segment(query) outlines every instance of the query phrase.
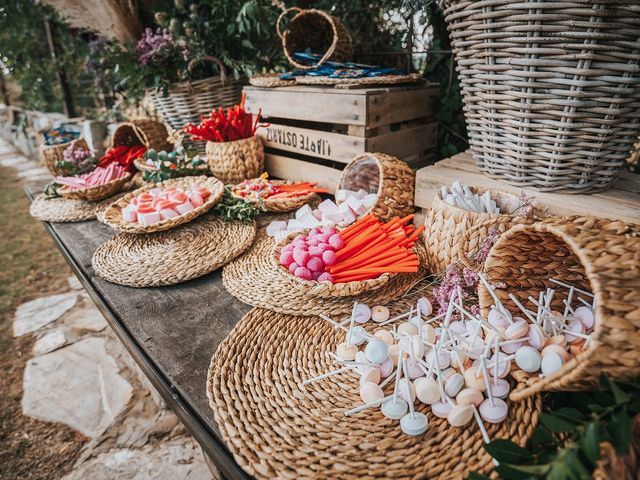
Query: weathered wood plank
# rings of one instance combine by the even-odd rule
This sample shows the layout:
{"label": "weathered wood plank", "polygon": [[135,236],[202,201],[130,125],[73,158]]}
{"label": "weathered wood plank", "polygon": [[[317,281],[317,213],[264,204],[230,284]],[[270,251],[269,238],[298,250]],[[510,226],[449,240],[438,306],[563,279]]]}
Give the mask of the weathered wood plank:
{"label": "weathered wood plank", "polygon": [[412,120],[418,118],[426,118],[433,117],[435,110],[435,104],[438,98],[439,89],[439,85],[430,84],[421,89],[405,90],[398,91],[391,94],[373,93],[367,96],[368,102],[366,127],[370,128],[374,128],[379,126]]}
{"label": "weathered wood plank", "polygon": [[404,159],[409,156],[419,154],[433,148],[436,144],[437,128],[437,122],[428,123],[428,124],[405,128],[386,134],[368,138],[365,143],[365,151],[370,152],[379,152],[389,154]]}
{"label": "weathered wood plank", "polygon": [[[548,206],[550,214],[559,215],[592,215],[605,218],[619,219],[632,223],[640,223],[640,176],[623,172],[620,179],[614,181],[612,188],[604,192],[590,195],[581,194],[575,195],[537,192],[533,190],[524,190],[527,195],[533,196],[542,204]],[[449,184],[455,180],[459,180],[466,185],[485,188],[515,194],[519,194],[522,189],[490,178],[481,173],[475,165],[470,153],[466,152],[416,171],[416,193],[415,202],[418,207],[429,208],[437,192],[442,184]]]}
{"label": "weathered wood plank", "polygon": [[274,148],[279,150],[306,155],[310,155],[317,158],[347,163],[356,155],[365,151],[365,139],[342,134],[272,123],[268,128],[257,130],[263,140],[266,147]]}
{"label": "weathered wood plank", "polygon": [[308,181],[317,182],[320,187],[327,188],[333,193],[337,188],[341,171],[333,168],[272,153],[266,153],[265,160],[267,170],[272,176],[284,179],[296,181]]}

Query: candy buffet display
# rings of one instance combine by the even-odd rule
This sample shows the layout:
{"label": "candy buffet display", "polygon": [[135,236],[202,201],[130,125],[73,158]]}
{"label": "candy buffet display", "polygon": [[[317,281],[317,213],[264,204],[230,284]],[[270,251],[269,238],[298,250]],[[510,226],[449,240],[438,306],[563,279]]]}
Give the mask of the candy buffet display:
{"label": "candy buffet display", "polygon": [[[339,368],[302,381],[301,387],[351,370],[358,375],[361,403],[343,412],[347,417],[371,408],[380,408],[385,417],[400,421],[400,428],[406,435],[421,435],[429,428],[427,416],[415,410],[415,400],[428,405],[436,417],[445,418],[452,427],[463,427],[473,420],[477,422],[486,442],[490,442],[484,423],[500,423],[507,418],[510,409],[505,401],[514,384],[509,378],[518,370],[527,375],[551,376],[570,358],[588,348],[595,321],[593,294],[565,283],[553,280],[563,290],[565,308],[561,313],[549,310],[556,290],[549,289],[530,299],[538,308],[536,312],[529,311],[511,294],[511,299],[524,317],[513,316],[498,298],[486,319],[471,313],[464,306],[460,289],[452,292],[446,312],[435,316],[429,298],[422,297],[404,313],[391,317],[389,308],[381,305],[371,306],[355,302],[350,318],[338,322],[325,314],[320,317],[344,334],[344,341],[338,343],[335,351],[326,352]],[[480,280],[492,291],[492,287],[481,274]]]}

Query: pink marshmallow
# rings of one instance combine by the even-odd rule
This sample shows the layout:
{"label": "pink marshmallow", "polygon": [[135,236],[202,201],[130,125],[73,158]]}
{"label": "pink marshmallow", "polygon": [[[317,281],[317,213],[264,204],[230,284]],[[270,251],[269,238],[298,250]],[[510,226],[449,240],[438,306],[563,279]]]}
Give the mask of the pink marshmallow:
{"label": "pink marshmallow", "polygon": [[151,225],[155,223],[160,222],[162,218],[161,217],[160,213],[156,212],[153,212],[145,214],[137,214],[137,220],[140,225],[145,226]]}
{"label": "pink marshmallow", "polygon": [[133,209],[128,207],[123,209],[122,210],[122,217],[124,221],[131,222],[136,222],[137,220],[137,211]]}
{"label": "pink marshmallow", "polygon": [[324,266],[325,268],[324,262],[318,257],[311,257],[306,264],[306,267],[313,272],[320,272],[324,271]]}
{"label": "pink marshmallow", "polygon": [[199,207],[203,205],[204,201],[200,195],[192,192],[189,196],[189,200],[190,200],[194,207]]}
{"label": "pink marshmallow", "polygon": [[322,259],[325,265],[328,266],[334,265],[337,261],[336,253],[330,250],[325,250],[322,254]]}
{"label": "pink marshmallow", "polygon": [[166,208],[164,209],[163,209],[159,212],[163,220],[165,220],[177,217],[179,215],[175,210],[167,208]]}
{"label": "pink marshmallow", "polygon": [[186,203],[176,205],[175,210],[180,214],[184,214],[194,209],[194,206],[189,201],[185,202]]}
{"label": "pink marshmallow", "polygon": [[310,270],[304,267],[299,267],[294,271],[294,275],[299,278],[306,280],[311,280],[313,279],[312,274]]}

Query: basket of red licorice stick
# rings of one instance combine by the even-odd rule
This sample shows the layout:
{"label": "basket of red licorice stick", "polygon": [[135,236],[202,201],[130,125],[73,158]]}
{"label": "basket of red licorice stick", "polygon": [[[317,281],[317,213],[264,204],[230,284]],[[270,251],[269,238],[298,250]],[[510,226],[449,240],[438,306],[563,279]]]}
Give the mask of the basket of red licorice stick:
{"label": "basket of red licorice stick", "polygon": [[200,125],[195,125],[190,123],[185,126],[183,131],[191,136],[193,141],[206,141],[206,153],[210,169],[214,176],[227,184],[238,183],[244,180],[258,177],[264,171],[264,150],[262,142],[255,132],[259,128],[260,112],[256,116],[246,112],[244,107],[246,96],[243,92],[241,103],[232,108],[213,110],[208,117],[202,116]]}
{"label": "basket of red licorice stick", "polygon": [[332,226],[318,227],[296,234],[291,234],[275,246],[274,258],[280,267],[280,271],[293,279],[311,294],[318,296],[351,296],[380,288],[387,284],[395,275],[418,272],[420,265],[420,261],[413,248],[420,233],[424,230],[424,225],[416,230],[410,222],[413,218],[413,214],[403,217],[395,217],[385,224],[375,214],[369,214],[341,231]]}

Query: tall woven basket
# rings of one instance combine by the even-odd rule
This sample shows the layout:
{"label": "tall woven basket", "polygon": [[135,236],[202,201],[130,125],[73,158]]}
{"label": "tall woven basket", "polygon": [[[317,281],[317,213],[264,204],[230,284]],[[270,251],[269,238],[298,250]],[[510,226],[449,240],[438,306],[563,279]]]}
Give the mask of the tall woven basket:
{"label": "tall woven basket", "polygon": [[226,184],[235,184],[247,179],[257,178],[264,171],[264,161],[265,157],[263,144],[259,136],[255,135],[246,139],[230,142],[206,142],[206,154],[210,170],[214,176]]}
{"label": "tall woven basket", "polygon": [[[220,75],[199,80],[182,82],[171,85],[166,96],[163,92],[155,89],[147,89],[147,95],[152,101],[158,113],[171,128],[179,131],[188,123],[199,123],[201,115],[207,115],[211,113],[212,109],[220,107],[231,107],[240,102],[242,89],[245,81],[227,77],[225,67],[218,58],[211,56],[207,56],[201,59],[193,60],[188,64],[190,72],[199,61],[205,60],[215,62],[220,69]],[[192,147],[200,154],[205,154],[205,142],[191,142]]]}
{"label": "tall woven basket", "polygon": [[[559,311],[567,293],[549,280],[553,278],[593,292],[596,303],[596,321],[589,348],[567,362],[558,372],[542,379],[536,376],[528,378],[526,388],[515,391],[509,396],[514,401],[541,391],[578,390],[592,387],[598,384],[599,375],[602,371],[614,379],[621,380],[637,377],[640,366],[640,226],[591,217],[572,217],[568,218],[551,218],[529,225],[517,225],[503,234],[490,251],[484,266],[486,275],[496,288],[497,295],[515,314],[517,310],[507,298],[509,292],[517,296],[526,307],[535,311],[527,297],[547,288],[557,288],[552,308]],[[479,304],[485,317],[493,301],[489,293],[481,284],[479,288]]]}
{"label": "tall woven basket", "polygon": [[[291,64],[300,69],[309,69],[322,64],[330,60],[338,62],[350,60],[353,55],[353,44],[351,36],[340,20],[321,10],[315,9],[301,9],[297,7],[292,7],[282,12],[277,21],[276,29],[281,41],[286,58]],[[297,52],[306,52],[307,50],[320,55],[320,59],[315,65],[301,64],[294,59],[293,54]],[[297,12],[290,22],[288,29],[283,32],[281,28],[281,21],[289,12]]]}
{"label": "tall woven basket", "polygon": [[[516,196],[502,192],[490,192],[491,197],[504,214],[477,213],[449,204],[442,199],[442,194],[438,192],[425,219],[425,227],[424,237],[427,254],[427,265],[429,272],[433,274],[444,271],[449,265],[465,257],[467,250],[462,248],[462,240],[469,231],[491,218],[498,224],[510,227],[516,222],[520,222],[522,218],[514,215],[519,206],[519,200]],[[479,188],[471,188],[475,193],[482,194],[487,190]]]}
{"label": "tall woven basket", "polygon": [[57,162],[64,160],[64,152],[69,146],[74,144],[86,150],[90,150],[88,145],[83,138],[79,138],[79,139],[60,144],[52,145],[41,145],[40,150],[41,163],[47,168],[52,175],[56,176],[62,174],[57,167]]}
{"label": "tall woven basket", "polygon": [[545,191],[572,193],[596,192],[607,188],[625,163],[640,128],[640,4],[637,0],[540,2],[536,0],[476,2],[463,0],[440,0],[444,6],[462,90],[470,144],[479,168],[488,175],[514,185]]}
{"label": "tall woven basket", "polygon": [[374,205],[361,215],[373,213],[383,220],[389,220],[395,216],[405,216],[414,212],[415,172],[403,161],[395,157],[381,153],[365,153],[356,156],[344,169],[339,180],[338,189],[357,191],[361,189],[369,193],[377,193],[377,199]]}
{"label": "tall woven basket", "polygon": [[166,128],[161,122],[148,118],[140,118],[119,124],[114,133],[112,139],[112,146],[131,146],[144,145],[147,149],[173,151],[173,146],[168,140],[168,133]]}

